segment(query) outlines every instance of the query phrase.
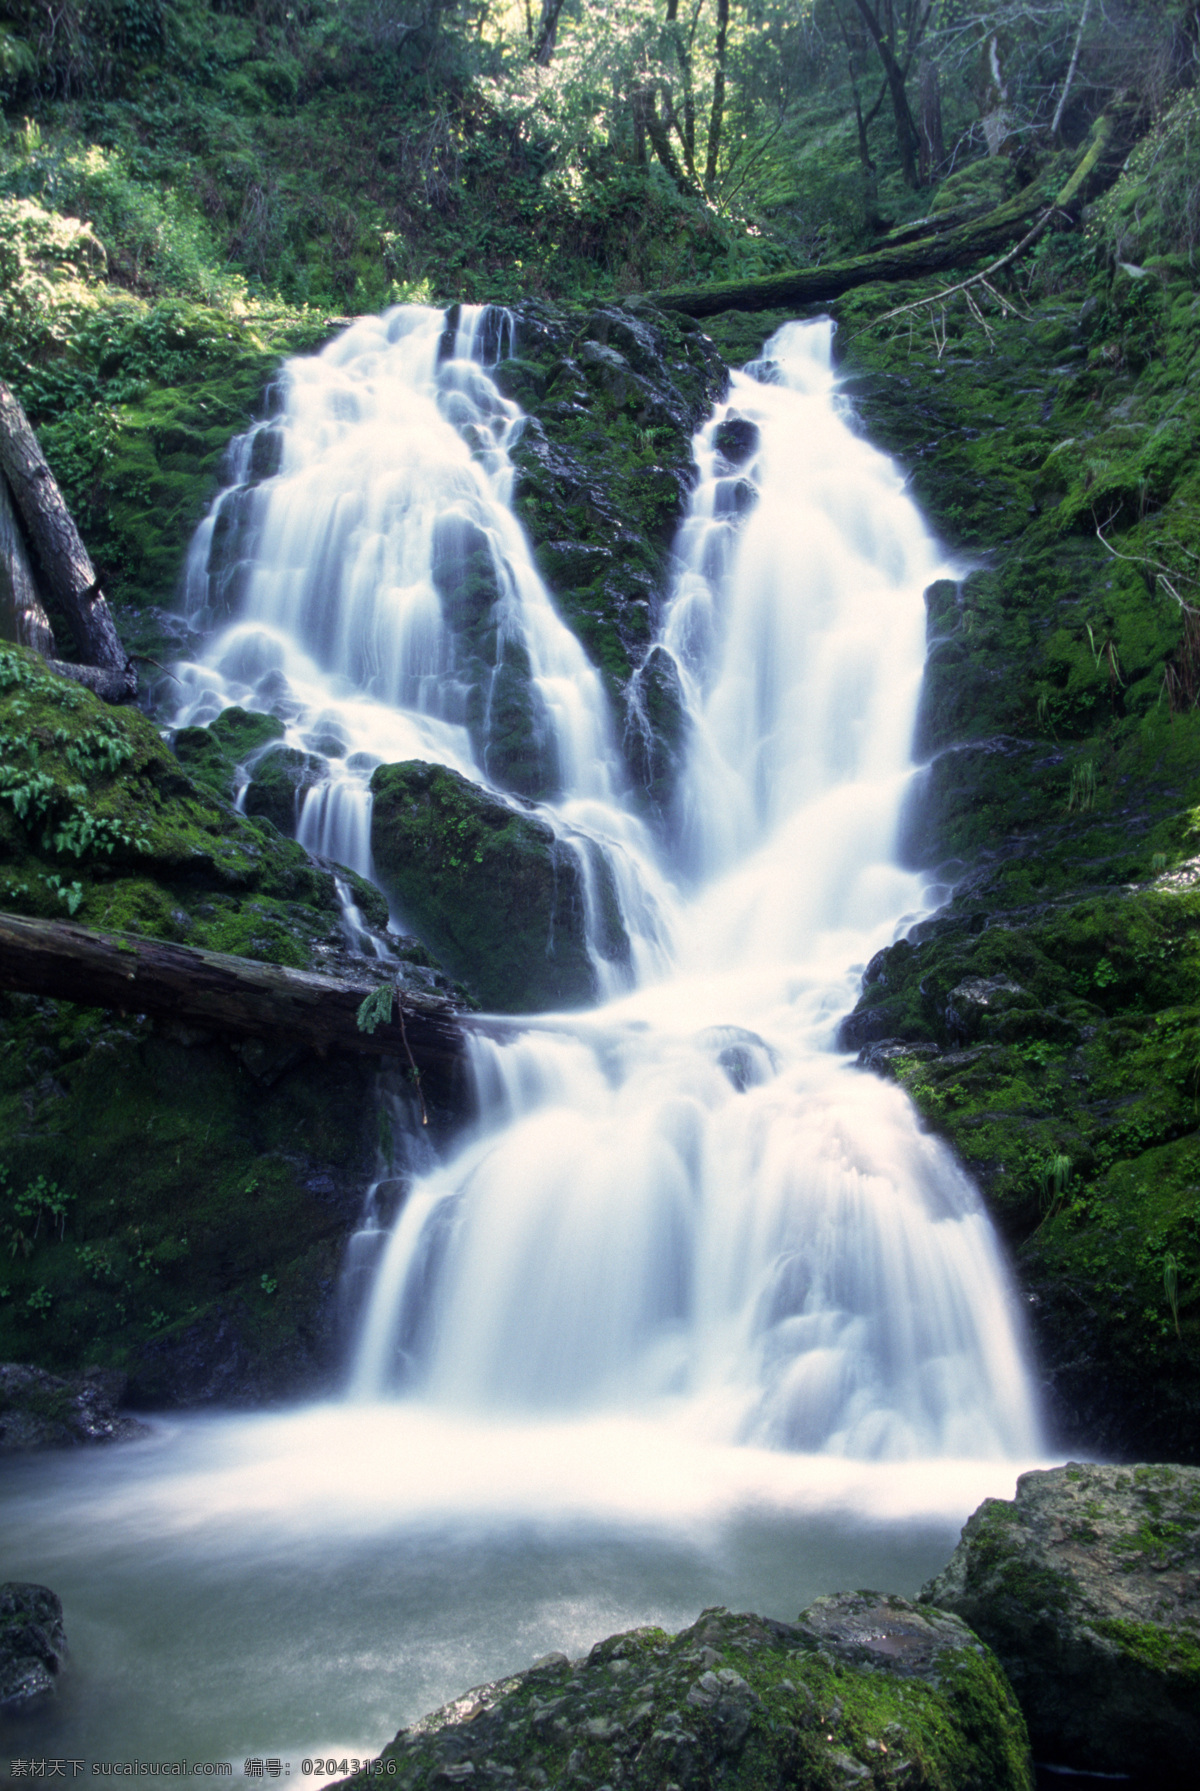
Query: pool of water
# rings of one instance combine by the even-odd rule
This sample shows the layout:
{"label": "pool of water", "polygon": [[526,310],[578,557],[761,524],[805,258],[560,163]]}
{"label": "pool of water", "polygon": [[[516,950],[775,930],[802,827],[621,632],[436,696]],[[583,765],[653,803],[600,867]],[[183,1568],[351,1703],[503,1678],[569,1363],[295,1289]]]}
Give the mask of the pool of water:
{"label": "pool of water", "polygon": [[496,1424],[400,1404],[322,1407],[281,1414],[156,1420],[146,1441],[101,1451],[58,1453],[8,1461],[0,1471],[0,1551],[4,1577],[48,1584],[62,1597],[72,1660],[52,1709],[0,1727],[0,1757],[84,1762],[143,1761],[229,1762],[239,1783],[248,1759],[279,1760],[282,1777],[302,1778],[304,1761],[373,1756],[405,1723],[472,1685],[525,1666],[551,1649],[578,1655],[603,1636],[645,1622],[679,1629],[715,1603],[790,1619],[815,1596],[855,1585],[912,1594],[949,1556],[963,1520],[985,1495],[1011,1497],[1019,1465],[1009,1462],[865,1463],[711,1444],[698,1431],[694,1412],[541,1424]]}

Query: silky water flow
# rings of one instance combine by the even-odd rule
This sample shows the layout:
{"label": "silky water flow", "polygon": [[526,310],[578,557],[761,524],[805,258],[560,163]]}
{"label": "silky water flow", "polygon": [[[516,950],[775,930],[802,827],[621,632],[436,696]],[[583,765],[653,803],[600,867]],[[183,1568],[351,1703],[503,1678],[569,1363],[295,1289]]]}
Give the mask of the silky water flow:
{"label": "silky water flow", "polygon": [[[64,1596],[76,1667],[39,1731],[38,1750],[82,1759],[224,1759],[321,1760],[374,1754],[398,1726],[472,1683],[641,1622],[677,1627],[715,1601],[789,1617],[818,1593],[867,1584],[911,1594],[949,1555],[959,1524],[983,1495],[1005,1495],[1042,1447],[1014,1298],[979,1196],[895,1087],[851,1067],[832,1047],[865,962],[928,904],[921,880],[895,864],[924,646],[923,589],[946,569],[894,469],[840,414],[828,323],[784,326],[695,441],[700,477],[677,546],[677,578],[658,643],[679,673],[688,742],[673,813],[657,845],[630,795],[600,681],[546,594],[510,505],[520,415],[487,370],[513,348],[513,319],[496,308],[443,314],[411,307],[359,322],[317,356],[288,364],[279,415],[234,446],[234,480],[195,539],[187,577],[193,622],[209,644],[186,666],[179,723],[209,721],[231,703],[276,714],[313,769],[297,828],[311,850],[370,874],[370,772],[383,761],[434,759],[542,813],[589,878],[596,1008],[536,1019],[470,1046],[477,1116],[440,1161],[415,1151],[399,1213],[357,1240],[372,1263],[343,1400],[294,1412],[162,1419],[147,1442],[97,1455],[6,1465],[2,1525],[11,1574],[51,1583]],[[486,572],[487,628],[448,599],[447,564]],[[514,667],[531,691],[520,752],[510,750]],[[617,895],[625,940],[599,921],[598,877]]]}

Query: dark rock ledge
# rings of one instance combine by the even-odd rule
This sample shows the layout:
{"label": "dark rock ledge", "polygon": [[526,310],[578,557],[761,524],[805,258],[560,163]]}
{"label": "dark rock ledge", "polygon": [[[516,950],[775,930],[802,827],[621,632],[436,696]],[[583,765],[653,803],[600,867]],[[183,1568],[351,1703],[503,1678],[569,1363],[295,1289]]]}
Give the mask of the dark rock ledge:
{"label": "dark rock ledge", "polygon": [[0,1363],[0,1454],[35,1449],[134,1440],[149,1433],[145,1425],[119,1411],[126,1389],[126,1375],[111,1369],[92,1368],[79,1375],[61,1378],[36,1367],[15,1363]]}

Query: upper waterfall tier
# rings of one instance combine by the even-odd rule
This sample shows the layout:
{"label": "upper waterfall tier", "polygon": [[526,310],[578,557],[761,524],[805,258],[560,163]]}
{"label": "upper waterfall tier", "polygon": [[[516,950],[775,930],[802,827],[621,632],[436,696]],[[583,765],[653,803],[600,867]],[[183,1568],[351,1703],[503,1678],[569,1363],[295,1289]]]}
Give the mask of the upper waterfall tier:
{"label": "upper waterfall tier", "polygon": [[537,799],[565,850],[577,859],[596,993],[610,993],[664,962],[669,896],[641,824],[623,799],[625,778],[600,677],[551,602],[510,504],[514,472],[508,451],[524,421],[518,406],[501,395],[485,365],[512,348],[512,318],[500,309],[464,307],[455,328],[438,311],[406,307],[359,321],[318,355],[289,361],[282,381],[280,414],[234,445],[233,480],[196,536],[187,572],[194,626],[215,629],[203,661],[177,668],[187,690],[178,723],[204,723],[231,703],[275,714],[287,727],[281,745],[303,755],[298,836],[309,848],[370,875],[370,775],[380,763],[419,760],[445,765],[508,798]]}

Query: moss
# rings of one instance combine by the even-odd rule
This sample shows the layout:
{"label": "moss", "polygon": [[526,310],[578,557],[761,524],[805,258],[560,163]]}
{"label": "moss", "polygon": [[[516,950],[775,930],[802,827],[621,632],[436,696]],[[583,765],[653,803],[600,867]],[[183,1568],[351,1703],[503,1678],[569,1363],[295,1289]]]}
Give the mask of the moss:
{"label": "moss", "polygon": [[507,1013],[582,1005],[594,996],[595,977],[585,942],[585,898],[581,863],[543,821],[522,814],[451,770],[416,762],[378,768],[373,776],[372,852],[381,879],[415,929],[487,1006]]}
{"label": "moss", "polygon": [[215,736],[188,729],[184,748],[205,778],[194,784],[146,718],[136,711],[109,709],[81,687],[58,677],[25,649],[5,648],[0,656],[0,733],[6,745],[0,781],[0,900],[15,911],[50,917],[71,915],[85,924],[131,930],[296,966],[319,964],[323,950],[341,943],[340,908],[332,875],[314,865],[300,847],[234,813],[214,792],[226,788],[235,758],[250,740],[272,735],[276,722],[235,712]]}
{"label": "moss", "polygon": [[436,1782],[439,1774],[486,1758],[526,1784],[568,1775],[594,1783],[724,1785],[754,1790],[783,1783],[830,1791],[853,1779],[879,1784],[895,1780],[940,1791],[1024,1791],[1032,1782],[1025,1725],[995,1657],[980,1646],[941,1649],[935,1681],[852,1665],[808,1644],[796,1627],[714,1608],[675,1638],[651,1627],[606,1639],[575,1665],[554,1657],[531,1672],[479,1689],[399,1734],[380,1756],[413,1791]]}
{"label": "moss", "polygon": [[[0,1229],[8,1233],[0,1286],[0,1356],[68,1371],[94,1362],[129,1372],[134,1399],[150,1406],[204,1398],[251,1399],[317,1381],[334,1368],[333,1291],[344,1230],[356,1211],[371,1158],[370,1075],[356,1066],[311,1064],[287,1049],[270,1062],[249,1051],[64,1004],[8,996],[0,1021]],[[56,1186],[64,1218],[37,1227],[21,1217],[22,1195],[40,1176]]]}
{"label": "moss", "polygon": [[1132,1663],[1175,1681],[1180,1692],[1192,1699],[1200,1693],[1200,1639],[1177,1629],[1167,1629],[1154,1624],[1115,1619],[1102,1619],[1093,1624],[1097,1633],[1115,1644]]}
{"label": "moss", "polygon": [[191,777],[228,801],[233,794],[236,770],[268,745],[282,738],[286,729],[277,717],[247,711],[235,706],[224,710],[206,727],[177,728],[172,737],[172,751]]}

